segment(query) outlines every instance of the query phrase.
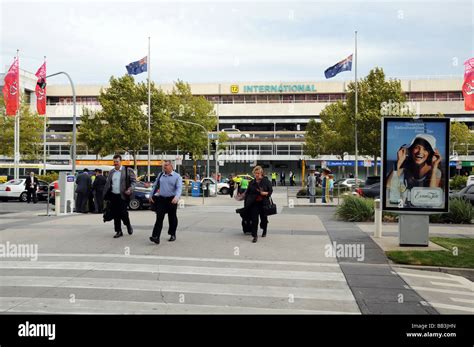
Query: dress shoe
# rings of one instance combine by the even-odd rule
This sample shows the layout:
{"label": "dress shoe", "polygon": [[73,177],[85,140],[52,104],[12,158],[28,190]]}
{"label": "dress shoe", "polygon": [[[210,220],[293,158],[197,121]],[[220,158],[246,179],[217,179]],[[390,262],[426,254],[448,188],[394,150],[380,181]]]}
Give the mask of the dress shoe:
{"label": "dress shoe", "polygon": [[254,236],[256,237],[253,237],[252,243],[256,243],[258,238],[259,237]]}
{"label": "dress shoe", "polygon": [[152,237],[148,238],[151,239],[149,240],[157,244],[160,244],[160,239],[158,238]]}
{"label": "dress shoe", "polygon": [[127,227],[127,231],[129,235],[132,235],[133,233],[133,229],[131,225],[128,225]]}
{"label": "dress shoe", "polygon": [[118,238],[123,236],[123,234],[121,230],[120,232],[116,232],[116,236],[115,234],[114,238]]}
{"label": "dress shoe", "polygon": [[176,237],[175,236],[171,236],[169,240],[167,240],[171,242],[176,240]]}

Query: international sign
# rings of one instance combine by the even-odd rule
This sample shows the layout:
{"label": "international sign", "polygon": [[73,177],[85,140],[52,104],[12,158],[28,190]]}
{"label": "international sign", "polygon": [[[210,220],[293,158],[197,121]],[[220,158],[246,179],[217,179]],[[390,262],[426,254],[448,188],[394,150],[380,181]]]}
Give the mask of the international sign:
{"label": "international sign", "polygon": [[[263,85],[243,85],[243,93],[250,93],[254,94],[257,93],[261,94],[270,93],[316,93],[316,88],[314,84],[265,84]],[[236,94],[240,92],[240,86],[235,84],[230,86],[230,90],[232,94]]]}

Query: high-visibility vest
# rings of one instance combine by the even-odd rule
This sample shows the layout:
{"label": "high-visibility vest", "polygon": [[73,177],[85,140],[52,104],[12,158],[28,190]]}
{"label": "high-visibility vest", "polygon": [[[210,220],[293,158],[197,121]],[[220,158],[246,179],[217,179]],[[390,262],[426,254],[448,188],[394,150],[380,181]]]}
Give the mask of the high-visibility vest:
{"label": "high-visibility vest", "polygon": [[243,178],[242,177],[241,184],[241,188],[243,189],[247,189],[248,187],[249,181],[247,179]]}
{"label": "high-visibility vest", "polygon": [[276,180],[277,176],[277,175],[274,171],[271,175],[272,180]]}

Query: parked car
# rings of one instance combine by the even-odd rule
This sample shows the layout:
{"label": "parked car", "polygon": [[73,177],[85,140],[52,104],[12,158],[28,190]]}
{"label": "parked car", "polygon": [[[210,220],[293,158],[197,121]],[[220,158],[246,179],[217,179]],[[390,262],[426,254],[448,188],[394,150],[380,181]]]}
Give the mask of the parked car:
{"label": "parked car", "polygon": [[48,182],[40,180],[38,182],[38,187],[37,194],[38,200],[45,201],[47,200],[48,190]]}
{"label": "parked car", "polygon": [[369,186],[373,185],[377,183],[380,183],[381,180],[380,176],[368,176],[365,181],[365,186]]}
{"label": "parked car", "polygon": [[[10,180],[3,184],[0,184],[0,200],[7,201],[11,199],[15,199],[23,202],[27,202],[27,192],[25,184],[26,178],[16,179]],[[44,189],[47,188],[48,183],[39,179],[38,184],[38,190],[37,192],[38,200],[46,200],[47,193],[44,193]]]}
{"label": "parked car", "polygon": [[221,131],[226,132],[229,138],[249,138],[251,137],[250,134],[244,133],[242,133],[239,129],[231,128],[223,128],[225,129],[221,129]]}
{"label": "parked car", "polygon": [[361,187],[356,189],[356,193],[360,196],[362,197],[373,198],[377,199],[380,198],[380,182],[367,186]]}
{"label": "parked car", "polygon": [[452,198],[460,198],[465,199],[469,201],[474,205],[474,183],[465,187],[459,191],[457,192],[450,192],[449,197]]}
{"label": "parked car", "polygon": [[[356,181],[356,179],[354,178],[342,178],[344,179],[339,179],[334,182],[334,186],[335,188],[339,187],[344,188],[351,188],[355,185]],[[364,185],[364,181],[360,179],[357,179],[358,184],[359,186]]]}
{"label": "parked car", "polygon": [[151,203],[150,205],[149,199],[151,194],[152,189],[151,188],[147,188],[140,186],[135,186],[135,188],[133,189],[131,198],[128,205],[129,209],[132,210],[146,209],[150,208]]}
{"label": "parked car", "polygon": [[474,175],[470,175],[470,177],[469,175],[466,183],[466,186],[468,186],[472,184],[474,184]]}

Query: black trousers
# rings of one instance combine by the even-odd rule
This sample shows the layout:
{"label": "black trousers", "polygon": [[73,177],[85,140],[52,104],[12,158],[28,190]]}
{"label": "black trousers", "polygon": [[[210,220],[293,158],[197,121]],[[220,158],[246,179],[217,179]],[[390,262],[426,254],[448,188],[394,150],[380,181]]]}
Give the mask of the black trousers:
{"label": "black trousers", "polygon": [[172,236],[176,236],[176,232],[178,224],[177,213],[177,204],[173,204],[172,201],[174,197],[162,197],[154,197],[154,201],[156,209],[156,221],[153,230],[152,236],[155,238],[159,238],[161,234],[165,214],[168,214],[168,221],[169,223],[168,234]]}
{"label": "black trousers", "polygon": [[95,208],[95,212],[100,213],[102,213],[104,204],[103,203],[103,191],[95,191],[94,194],[94,200]]}
{"label": "black trousers", "polygon": [[234,192],[234,187],[230,187],[229,190],[229,194],[231,198],[233,198]]}
{"label": "black trousers", "polygon": [[268,222],[268,217],[265,215],[263,207],[263,201],[258,201],[260,202],[255,202],[255,204],[251,207],[249,212],[251,221],[251,228],[252,236],[255,237],[258,235],[258,228],[259,216],[260,218],[260,228],[262,228],[266,233]]}
{"label": "black trousers", "polygon": [[38,200],[37,197],[36,189],[28,188],[27,191],[27,202],[30,203],[31,201],[32,196],[33,198],[33,202],[36,203],[37,203]]}
{"label": "black trousers", "polygon": [[84,213],[88,212],[87,206],[88,204],[88,193],[77,193],[76,200],[76,212],[80,213]]}
{"label": "black trousers", "polygon": [[128,211],[127,209],[128,205],[128,201],[122,199],[120,194],[115,194],[111,193],[111,211],[114,218],[114,226],[115,232],[122,232],[121,224],[121,220],[125,226],[130,226],[130,221]]}
{"label": "black trousers", "polygon": [[277,184],[276,183],[276,179],[272,179],[272,186],[276,186]]}

